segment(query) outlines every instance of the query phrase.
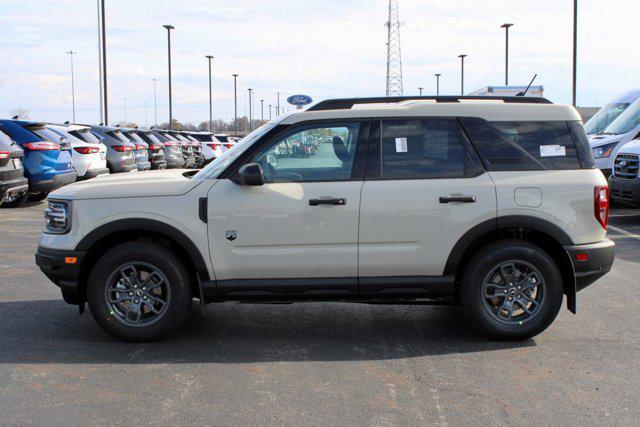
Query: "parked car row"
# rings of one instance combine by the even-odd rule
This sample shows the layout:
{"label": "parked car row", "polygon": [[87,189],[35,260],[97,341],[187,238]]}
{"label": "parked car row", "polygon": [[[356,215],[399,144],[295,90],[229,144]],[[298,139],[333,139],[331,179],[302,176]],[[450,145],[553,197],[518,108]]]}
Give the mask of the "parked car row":
{"label": "parked car row", "polygon": [[633,206],[640,207],[640,177],[639,173],[640,159],[640,87],[618,96],[605,106],[584,125],[589,136],[589,140],[596,164],[608,179],[612,200]]}
{"label": "parked car row", "polygon": [[213,160],[235,144],[226,134],[214,134],[207,132],[194,132],[73,124],[54,124],[39,122],[11,119],[0,121],[0,206],[5,207],[14,207],[27,199],[34,201],[44,199],[51,191],[73,182],[113,173],[182,168],[200,168]]}

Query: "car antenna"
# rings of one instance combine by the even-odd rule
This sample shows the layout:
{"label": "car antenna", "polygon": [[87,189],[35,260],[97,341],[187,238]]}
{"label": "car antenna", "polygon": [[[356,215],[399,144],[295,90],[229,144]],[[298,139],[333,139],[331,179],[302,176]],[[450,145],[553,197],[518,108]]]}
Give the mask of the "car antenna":
{"label": "car antenna", "polygon": [[530,87],[535,79],[536,79],[537,75],[538,74],[535,74],[530,82],[526,88],[524,92],[520,92],[514,96],[525,96]]}
{"label": "car antenna", "polygon": [[104,123],[102,122],[98,124],[100,125],[98,126],[104,126]]}
{"label": "car antenna", "polygon": [[69,120],[68,120],[64,122],[65,125],[69,125],[70,121],[69,123]]}

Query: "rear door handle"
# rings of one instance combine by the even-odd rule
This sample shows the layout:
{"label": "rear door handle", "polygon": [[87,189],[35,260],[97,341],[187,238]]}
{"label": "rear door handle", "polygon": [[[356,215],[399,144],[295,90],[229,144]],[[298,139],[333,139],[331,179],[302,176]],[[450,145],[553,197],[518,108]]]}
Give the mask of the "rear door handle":
{"label": "rear door handle", "polygon": [[453,195],[447,195],[449,196],[440,196],[439,201],[441,203],[449,203],[453,202],[468,203],[475,203],[476,201],[476,196]]}
{"label": "rear door handle", "polygon": [[328,205],[346,205],[346,199],[344,198],[338,198],[324,197],[322,198],[314,199],[310,199],[309,201],[309,205],[311,206]]}

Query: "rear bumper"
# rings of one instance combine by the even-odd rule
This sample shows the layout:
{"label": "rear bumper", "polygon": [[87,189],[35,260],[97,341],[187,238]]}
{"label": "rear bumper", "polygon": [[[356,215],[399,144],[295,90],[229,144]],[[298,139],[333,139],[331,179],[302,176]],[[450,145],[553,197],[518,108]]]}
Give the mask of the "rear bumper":
{"label": "rear bumper", "polygon": [[145,171],[151,169],[151,164],[149,161],[146,161],[142,162],[138,162],[136,163],[138,171]]}
{"label": "rear bumper", "polygon": [[617,201],[636,205],[640,205],[640,178],[632,179],[621,179],[611,175],[608,180],[609,182],[610,193],[612,198]]}
{"label": "rear bumper", "polygon": [[13,198],[15,196],[26,193],[29,187],[27,179],[23,177],[19,177],[10,181],[6,181],[0,182],[0,203],[4,202],[7,199]]}
{"label": "rear bumper", "polygon": [[170,169],[174,169],[181,168],[183,167],[185,163],[183,158],[181,157],[179,158],[173,158],[167,159],[167,167]]}
{"label": "rear bumper", "polygon": [[[55,284],[61,289],[64,300],[68,303],[73,304],[79,304],[81,301],[81,296],[78,289],[78,283],[82,259],[85,255],[85,251],[58,250],[39,246],[35,255],[35,259],[36,263],[43,273]],[[69,258],[76,258],[73,264]]]}
{"label": "rear bumper", "polygon": [[88,169],[82,178],[85,179],[93,178],[104,174],[109,174],[109,169],[107,168],[96,168],[94,169]]}
{"label": "rear bumper", "polygon": [[155,169],[153,170],[160,169],[166,169],[167,167],[167,162],[164,160],[152,160],[151,163],[151,169]]}
{"label": "rear bumper", "polygon": [[[611,270],[614,261],[615,253],[615,243],[608,238],[600,242],[591,244],[571,246],[565,246],[565,249],[571,258],[573,264],[576,287],[576,291],[580,291],[591,284]],[[576,259],[578,254],[586,254],[586,261],[580,261]]]}
{"label": "rear bumper", "polygon": [[29,187],[29,191],[34,193],[38,192],[47,191],[49,192],[74,182],[76,181],[77,176],[76,172],[68,172],[55,175],[52,179],[48,180],[42,180],[34,183],[30,183]]}

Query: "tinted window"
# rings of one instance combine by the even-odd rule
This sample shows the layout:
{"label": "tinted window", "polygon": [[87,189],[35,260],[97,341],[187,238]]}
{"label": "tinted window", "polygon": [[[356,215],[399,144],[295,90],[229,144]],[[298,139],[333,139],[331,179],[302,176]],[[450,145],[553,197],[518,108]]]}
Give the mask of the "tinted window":
{"label": "tinted window", "polygon": [[261,164],[267,182],[280,182],[285,181],[300,182],[350,180],[355,156],[356,148],[361,126],[359,122],[338,124],[307,125],[295,128],[277,139],[261,150],[253,157],[253,161]]}
{"label": "tinted window", "polygon": [[566,122],[537,122],[492,122],[496,127],[507,137],[526,150],[529,155],[538,161],[547,169],[555,170],[572,169],[580,169],[581,167],[573,140]]}
{"label": "tinted window", "polygon": [[13,141],[4,133],[0,131],[0,147],[5,148],[6,148],[10,147],[13,143]]}
{"label": "tinted window", "polygon": [[84,141],[88,143],[100,143],[100,139],[88,129],[80,129],[82,130],[70,131],[69,133]]}
{"label": "tinted window", "polygon": [[588,169],[591,168],[595,168],[595,163],[592,151],[584,128],[581,122],[577,121],[573,121],[571,122],[567,122],[567,124],[571,133],[582,168]]}
{"label": "tinted window", "polygon": [[437,178],[453,178],[465,176],[465,149],[459,135],[450,120],[431,119],[433,120],[388,120],[382,121],[381,130],[381,168],[380,179],[414,179]]}

